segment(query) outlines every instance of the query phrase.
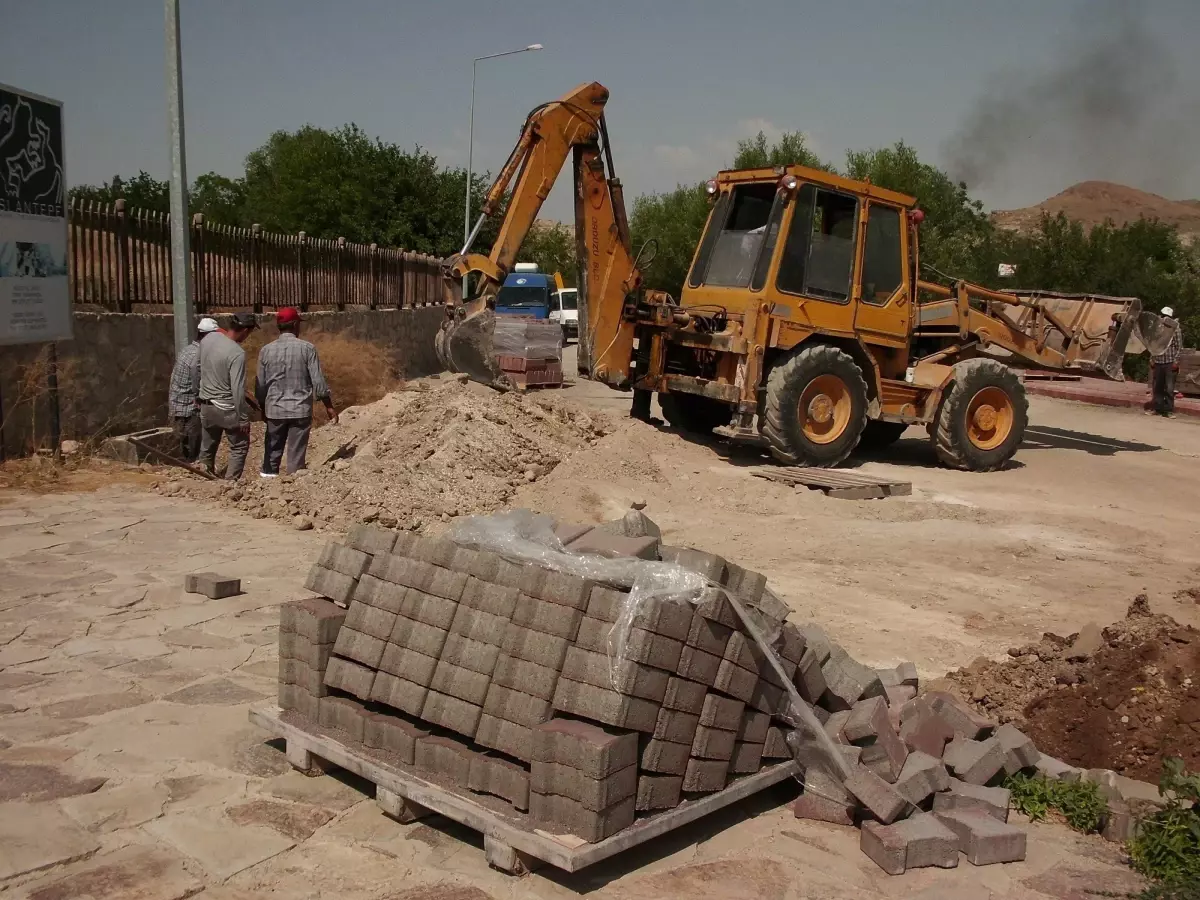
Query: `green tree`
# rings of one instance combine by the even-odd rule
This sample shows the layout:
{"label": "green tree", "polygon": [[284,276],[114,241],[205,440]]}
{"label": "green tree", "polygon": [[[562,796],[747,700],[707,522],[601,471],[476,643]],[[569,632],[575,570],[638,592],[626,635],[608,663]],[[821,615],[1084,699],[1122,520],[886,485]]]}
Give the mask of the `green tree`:
{"label": "green tree", "polygon": [[210,172],[198,177],[191,187],[189,194],[189,211],[194,214],[199,213],[204,215],[207,220],[220,224],[244,226],[251,224],[245,217],[246,190],[243,179],[232,179]]}
{"label": "green tree", "polygon": [[102,204],[112,204],[118,199],[125,199],[128,208],[137,208],[167,213],[170,207],[170,194],[168,182],[156,179],[143,170],[131,178],[123,178],[116,174],[111,180],[100,185],[80,185],[70,189],[69,196],[72,201],[77,200]]}
{"label": "green tree", "polygon": [[760,131],[752,138],[739,140],[731,168],[740,169],[801,165],[832,172],[832,167],[817,156],[808,146],[804,134],[800,132],[784,132],[776,143],[769,144],[765,133]]}
{"label": "green tree", "polygon": [[527,261],[536,263],[540,272],[552,275],[557,272],[561,274],[566,285],[576,285],[578,265],[574,230],[559,222],[543,223],[539,222],[531,229],[522,245],[519,256],[521,261]]}
{"label": "green tree", "polygon": [[640,196],[635,201],[629,221],[633,248],[636,255],[648,240],[657,241],[657,251],[652,263],[643,273],[646,286],[651,289],[666,291],[679,300],[697,243],[703,231],[710,207],[704,185],[679,185],[674,191]]}

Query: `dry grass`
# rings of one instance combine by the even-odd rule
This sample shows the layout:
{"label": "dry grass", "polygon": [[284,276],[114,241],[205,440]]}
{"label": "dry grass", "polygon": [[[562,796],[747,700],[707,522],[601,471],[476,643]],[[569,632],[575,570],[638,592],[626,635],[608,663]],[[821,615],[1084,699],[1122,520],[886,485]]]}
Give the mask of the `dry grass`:
{"label": "dry grass", "polygon": [[29,457],[0,463],[0,491],[21,491],[39,494],[64,493],[86,493],[117,484],[150,485],[159,478],[155,474],[118,463],[81,454],[57,461],[40,454]]}
{"label": "dry grass", "polygon": [[[375,344],[338,334],[328,334],[317,332],[302,332],[301,337],[313,343],[318,351],[322,368],[338,409],[372,403],[401,385],[392,360],[386,352]],[[243,345],[247,354],[248,389],[253,392],[258,352],[267,343],[275,339],[276,335],[273,328],[256,330]],[[326,420],[323,408],[317,403],[314,418],[316,425],[324,424]]]}

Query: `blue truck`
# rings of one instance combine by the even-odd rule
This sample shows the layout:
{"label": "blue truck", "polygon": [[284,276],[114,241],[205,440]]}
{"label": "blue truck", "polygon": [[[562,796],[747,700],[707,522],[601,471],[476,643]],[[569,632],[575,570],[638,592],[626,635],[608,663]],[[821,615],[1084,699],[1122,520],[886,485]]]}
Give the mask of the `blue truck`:
{"label": "blue truck", "polygon": [[507,277],[497,295],[495,303],[495,313],[499,315],[516,315],[531,316],[538,319],[548,319],[551,307],[551,294],[555,287],[551,277],[532,269],[531,264],[518,263]]}

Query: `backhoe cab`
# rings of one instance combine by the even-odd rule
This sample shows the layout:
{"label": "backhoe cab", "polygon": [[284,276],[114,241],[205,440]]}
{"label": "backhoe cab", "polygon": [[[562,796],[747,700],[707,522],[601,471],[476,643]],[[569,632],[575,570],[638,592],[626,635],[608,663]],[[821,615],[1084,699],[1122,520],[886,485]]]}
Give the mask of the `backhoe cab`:
{"label": "backhoe cab", "polygon": [[[448,314],[436,347],[446,366],[500,386],[490,342],[496,295],[561,168],[573,160],[579,283],[579,353],[581,374],[635,394],[634,409],[647,413],[653,391],[672,426],[704,433],[719,427],[727,437],[764,443],[781,463],[836,466],[859,445],[886,446],[913,424],[926,425],[940,460],[959,469],[990,470],[1002,466],[1020,446],[1028,416],[1023,385],[1006,360],[1021,360],[1047,369],[1070,369],[1120,378],[1121,359],[1141,308],[1137,299],[1076,295],[996,292],[960,281],[948,286],[919,281],[917,199],[805,166],[722,172],[706,186],[713,205],[680,299],[641,288],[648,248],[633,253],[620,182],[615,176],[603,111],[609,91],[593,82],[531,112],[510,158],[492,188],[474,233],[493,212],[504,210],[498,238],[488,254],[471,253],[471,241],[444,265]],[[465,275],[475,276],[478,291],[464,302],[459,289]]]}

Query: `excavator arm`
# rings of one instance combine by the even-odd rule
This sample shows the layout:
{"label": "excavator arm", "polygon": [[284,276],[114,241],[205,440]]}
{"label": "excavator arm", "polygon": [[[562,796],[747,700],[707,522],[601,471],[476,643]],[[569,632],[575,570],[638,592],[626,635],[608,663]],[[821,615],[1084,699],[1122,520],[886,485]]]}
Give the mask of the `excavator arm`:
{"label": "excavator arm", "polygon": [[[604,117],[609,91],[596,82],[580,86],[558,100],[535,108],[527,117],[517,143],[487,195],[484,207],[462,251],[443,263],[446,316],[435,342],[439,359],[448,370],[466,373],[475,381],[506,387],[493,350],[495,299],[558,176],[570,158],[573,166],[576,214],[576,234],[580,264],[580,355],[614,384],[628,379],[634,327],[623,320],[626,297],[641,286],[641,275],[632,256],[621,183],[613,173]],[[503,212],[494,246],[486,254],[472,252],[472,245],[485,221]],[[473,285],[471,297],[462,296],[464,277]]]}

